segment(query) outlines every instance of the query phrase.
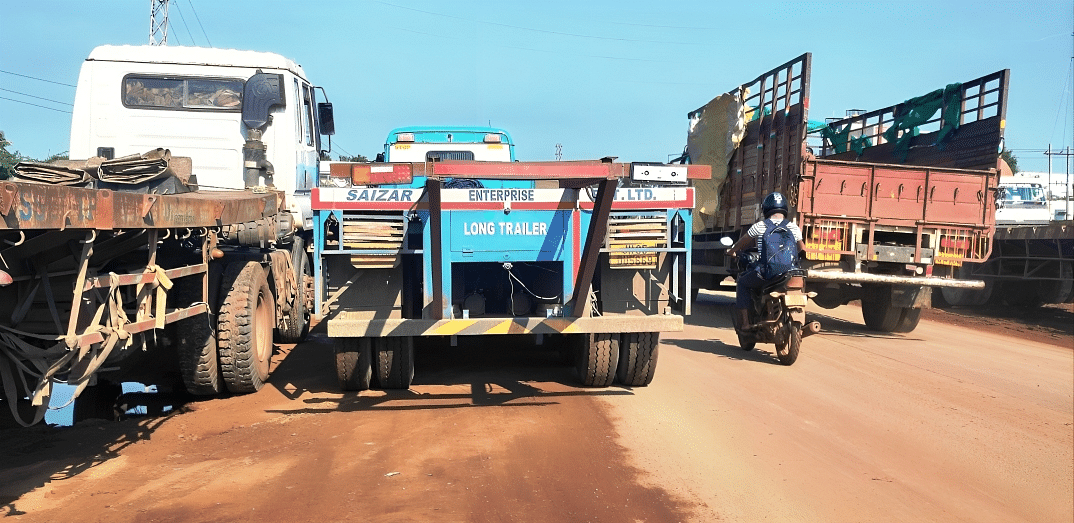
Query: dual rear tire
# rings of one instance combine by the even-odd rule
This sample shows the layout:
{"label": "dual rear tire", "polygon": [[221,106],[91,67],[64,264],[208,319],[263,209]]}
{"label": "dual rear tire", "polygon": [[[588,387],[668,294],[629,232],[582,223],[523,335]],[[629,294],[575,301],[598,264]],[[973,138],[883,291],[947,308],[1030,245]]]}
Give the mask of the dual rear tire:
{"label": "dual rear tire", "polygon": [[364,338],[336,338],[335,343],[335,362],[338,381],[341,389],[345,391],[360,391],[370,389],[375,383],[384,389],[408,389],[413,382],[414,372],[414,340],[410,337],[394,337]]}
{"label": "dual rear tire", "polygon": [[590,387],[608,387],[614,382],[633,387],[649,386],[653,378],[658,358],[659,332],[646,333],[597,333],[569,336],[568,343],[574,344],[575,360],[577,370],[583,386]]}

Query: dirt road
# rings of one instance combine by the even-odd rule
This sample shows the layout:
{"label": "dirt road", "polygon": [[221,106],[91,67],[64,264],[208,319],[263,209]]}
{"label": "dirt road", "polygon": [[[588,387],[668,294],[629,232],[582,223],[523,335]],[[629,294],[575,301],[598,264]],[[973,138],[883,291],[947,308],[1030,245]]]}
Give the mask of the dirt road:
{"label": "dirt road", "polygon": [[322,338],[282,350],[270,385],[257,394],[193,403],[170,416],[0,432],[0,512],[13,521],[545,521],[1071,521],[1074,517],[1074,339],[1044,343],[926,320],[910,335],[879,336],[860,327],[860,311],[852,306],[819,313],[826,332],[805,340],[802,356],[793,367],[779,366],[765,344],[748,353],[738,348],[726,317],[727,295],[704,294],[685,332],[664,337],[656,379],[649,388],[582,389],[554,352],[533,347],[503,352],[484,339],[455,349],[419,350],[416,384],[409,392],[337,393],[328,341]]}

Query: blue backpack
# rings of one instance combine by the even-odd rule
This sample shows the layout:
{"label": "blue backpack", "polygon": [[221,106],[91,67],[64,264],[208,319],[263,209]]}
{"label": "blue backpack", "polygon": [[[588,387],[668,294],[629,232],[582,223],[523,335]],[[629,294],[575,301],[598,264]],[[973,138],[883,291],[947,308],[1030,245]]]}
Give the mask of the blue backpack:
{"label": "blue backpack", "polygon": [[766,280],[771,280],[799,267],[798,258],[798,245],[791,230],[786,226],[790,221],[786,219],[777,224],[770,220],[765,219],[766,229],[761,237],[759,269],[761,276]]}

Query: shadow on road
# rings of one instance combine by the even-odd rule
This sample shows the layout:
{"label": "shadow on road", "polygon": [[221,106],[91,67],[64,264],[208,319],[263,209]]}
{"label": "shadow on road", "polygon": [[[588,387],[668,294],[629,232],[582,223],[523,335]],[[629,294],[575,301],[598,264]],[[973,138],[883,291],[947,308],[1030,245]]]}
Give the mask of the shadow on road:
{"label": "shadow on road", "polygon": [[90,420],[68,427],[41,425],[0,430],[0,516],[13,516],[26,514],[16,508],[14,502],[23,495],[54,481],[60,481],[71,478],[99,466],[120,455],[122,450],[140,441],[150,440],[154,431],[178,411],[158,417],[132,419],[116,422],[101,420]]}
{"label": "shadow on road", "polygon": [[592,389],[582,388],[572,365],[564,361],[558,350],[559,339],[547,337],[544,345],[536,345],[535,337],[501,336],[459,337],[453,348],[448,337],[421,339],[415,344],[415,376],[410,390],[376,390],[341,393],[336,377],[332,339],[315,330],[308,341],[285,352],[270,381],[286,397],[302,401],[302,407],[269,411],[287,414],[395,410],[410,410],[537,406],[555,404],[555,397],[632,395],[628,387]]}

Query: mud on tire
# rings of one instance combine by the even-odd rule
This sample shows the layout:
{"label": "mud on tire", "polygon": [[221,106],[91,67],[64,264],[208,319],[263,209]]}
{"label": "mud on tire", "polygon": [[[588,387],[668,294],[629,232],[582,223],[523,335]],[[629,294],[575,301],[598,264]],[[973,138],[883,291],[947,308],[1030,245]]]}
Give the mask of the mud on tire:
{"label": "mud on tire", "polygon": [[309,333],[310,313],[306,298],[307,285],[306,280],[312,280],[312,276],[309,259],[305,251],[305,243],[301,238],[295,237],[292,247],[292,259],[296,281],[296,294],[290,315],[284,319],[286,326],[278,329],[278,338],[281,343],[298,343],[304,340]]}
{"label": "mud on tire", "polygon": [[[213,326],[214,317],[209,311],[202,314],[181,320],[169,326],[176,342],[180,373],[185,389],[192,395],[213,395],[224,391],[224,384],[219,372],[216,336]],[[173,290],[176,307],[188,307],[201,300],[201,282],[199,277],[185,277],[178,280]],[[218,284],[219,272],[210,267],[209,285]],[[207,309],[216,310],[215,305],[210,305]]]}
{"label": "mud on tire", "polygon": [[272,335],[275,324],[275,303],[264,270],[258,262],[234,262],[228,266],[223,279],[223,287],[226,291],[217,321],[218,331],[217,335],[219,364],[224,383],[229,391],[236,393],[255,392],[261,388],[269,375],[272,350]]}

